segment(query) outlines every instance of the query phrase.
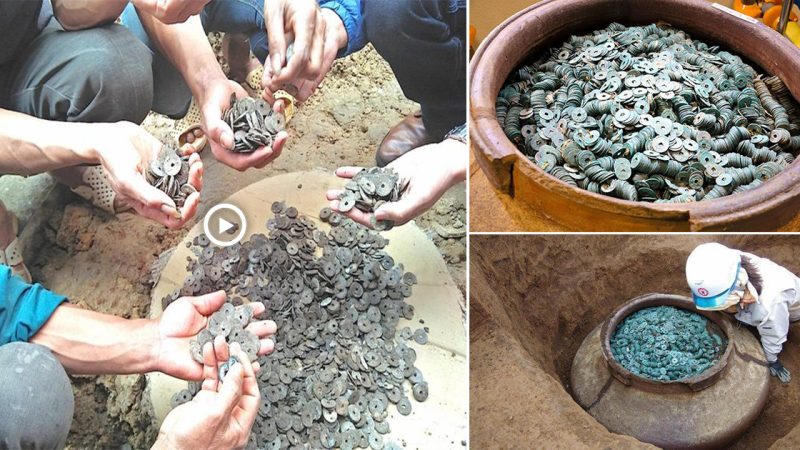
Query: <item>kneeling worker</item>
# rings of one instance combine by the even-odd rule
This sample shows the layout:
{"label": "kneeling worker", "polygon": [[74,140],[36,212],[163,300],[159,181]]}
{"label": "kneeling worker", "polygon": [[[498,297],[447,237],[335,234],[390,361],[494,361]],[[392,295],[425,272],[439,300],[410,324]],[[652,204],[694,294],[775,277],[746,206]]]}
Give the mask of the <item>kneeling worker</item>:
{"label": "kneeling worker", "polygon": [[777,358],[788,335],[790,322],[800,320],[800,279],[789,270],[765,258],[729,248],[717,243],[706,243],[695,248],[688,258],[686,265],[686,276],[696,307],[702,310],[714,310],[735,314],[736,319],[757,328],[771,374],[784,383],[791,381],[791,374]]}

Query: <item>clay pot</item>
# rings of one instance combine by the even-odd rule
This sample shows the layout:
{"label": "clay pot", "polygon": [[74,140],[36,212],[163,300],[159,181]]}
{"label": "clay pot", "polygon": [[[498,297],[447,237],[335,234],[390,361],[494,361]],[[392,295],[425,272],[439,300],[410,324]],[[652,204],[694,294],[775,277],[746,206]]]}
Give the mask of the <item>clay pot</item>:
{"label": "clay pot", "polygon": [[548,175],[529,160],[507,139],[495,116],[495,100],[508,75],[530,56],[562,42],[571,35],[590,32],[616,21],[631,26],[663,21],[687,32],[694,38],[721,45],[769,73],[780,77],[794,96],[800,99],[800,50],[788,40],[762,24],[750,23],[703,0],[544,0],[514,15],[499,26],[483,41],[470,63],[470,130],[471,144],[477,161],[493,185],[539,211],[568,229],[591,231],[697,231],[725,230],[771,231],[790,221],[800,208],[800,163],[796,162],[763,185],[750,191],[709,201],[684,204],[656,204],[627,201],[592,193],[566,184]]}
{"label": "clay pot", "polygon": [[[737,439],[754,423],[766,403],[769,391],[769,372],[760,344],[746,328],[731,326],[730,319],[717,312],[698,311],[690,298],[666,294],[648,294],[633,299],[616,309],[606,321],[595,328],[585,339],[574,357],[570,378],[573,396],[577,402],[599,422],[612,432],[629,435],[663,448],[723,448]],[[637,376],[626,369],[613,358],[610,347],[610,339],[618,324],[627,316],[643,308],[661,305],[672,306],[700,313],[720,327],[728,340],[727,348],[717,363],[699,375],[680,381],[656,381]]]}

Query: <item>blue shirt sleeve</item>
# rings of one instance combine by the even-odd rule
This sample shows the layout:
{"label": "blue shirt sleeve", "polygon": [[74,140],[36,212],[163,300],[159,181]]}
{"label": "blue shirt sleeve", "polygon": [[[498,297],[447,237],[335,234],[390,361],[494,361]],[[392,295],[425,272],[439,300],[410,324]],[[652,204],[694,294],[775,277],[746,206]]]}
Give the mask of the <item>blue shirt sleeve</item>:
{"label": "blue shirt sleeve", "polygon": [[348,35],[348,43],[346,47],[340,51],[337,57],[341,58],[362,49],[367,43],[367,37],[363,19],[363,5],[362,0],[320,0],[319,4],[321,8],[328,8],[335,12],[342,20]]}
{"label": "blue shirt sleeve", "polygon": [[0,345],[17,341],[28,341],[47,321],[59,305],[67,299],[63,296],[55,294],[45,289],[39,284],[27,284],[20,278],[12,274],[8,266],[0,265]]}

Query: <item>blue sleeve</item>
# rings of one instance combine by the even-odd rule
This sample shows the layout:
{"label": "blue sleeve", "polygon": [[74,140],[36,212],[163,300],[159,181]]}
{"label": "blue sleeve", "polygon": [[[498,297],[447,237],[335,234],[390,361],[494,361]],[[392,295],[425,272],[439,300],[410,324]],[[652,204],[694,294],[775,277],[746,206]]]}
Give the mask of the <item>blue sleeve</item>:
{"label": "blue sleeve", "polygon": [[346,47],[340,51],[337,57],[343,57],[362,49],[367,43],[367,37],[363,19],[363,7],[362,0],[320,0],[319,4],[321,8],[328,8],[335,12],[342,20],[348,35],[348,43]]}
{"label": "blue sleeve", "polygon": [[28,341],[47,321],[59,305],[66,300],[66,297],[52,293],[38,284],[29,285],[20,278],[12,274],[9,267],[0,264],[0,345],[17,341]]}

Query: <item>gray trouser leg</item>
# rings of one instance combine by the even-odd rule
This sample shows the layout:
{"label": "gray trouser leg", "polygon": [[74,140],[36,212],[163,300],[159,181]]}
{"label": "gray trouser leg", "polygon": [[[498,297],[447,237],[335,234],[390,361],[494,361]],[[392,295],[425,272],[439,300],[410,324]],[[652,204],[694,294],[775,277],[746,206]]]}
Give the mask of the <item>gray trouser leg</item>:
{"label": "gray trouser leg", "polygon": [[4,93],[6,108],[49,120],[91,122],[112,122],[125,120],[140,124],[151,108],[153,97],[153,77],[151,65],[152,55],[148,48],[121,25],[113,24],[85,30],[64,32],[54,18],[45,29],[10,67],[10,79],[7,83],[8,92]]}
{"label": "gray trouser leg", "polygon": [[120,18],[123,26],[150,50],[151,57],[153,93],[152,100],[152,110],[175,119],[183,117],[189,109],[192,93],[180,73],[159,50],[154,40],[149,37],[143,26],[136,10],[132,3],[128,3]]}
{"label": "gray trouser leg", "polygon": [[63,448],[71,425],[74,409],[74,400],[70,381],[64,369],[48,348],[35,344],[16,342],[0,346],[0,426],[0,448],[17,449],[21,448],[48,449]]}

